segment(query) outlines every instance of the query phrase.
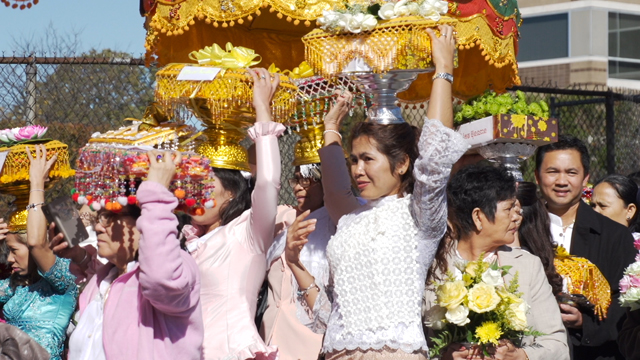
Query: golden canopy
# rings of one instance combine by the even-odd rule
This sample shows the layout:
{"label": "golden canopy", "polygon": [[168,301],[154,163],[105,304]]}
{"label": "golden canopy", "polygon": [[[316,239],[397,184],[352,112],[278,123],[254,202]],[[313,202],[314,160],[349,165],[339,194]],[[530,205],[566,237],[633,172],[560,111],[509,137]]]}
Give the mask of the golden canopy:
{"label": "golden canopy", "polygon": [[[212,44],[231,42],[236,45],[248,47],[262,55],[264,67],[274,63],[284,69],[292,69],[305,59],[305,50],[301,38],[316,27],[315,20],[322,15],[322,11],[344,6],[342,0],[158,0],[154,2],[147,0],[146,24],[148,29],[146,38],[147,62],[155,61],[160,65],[189,62],[188,53]],[[519,22],[520,18],[516,0],[450,0],[448,16],[455,18],[459,49],[458,57],[460,66],[455,70],[454,95],[461,98],[468,98],[480,94],[490,88],[500,93],[509,87],[520,83],[516,60]],[[409,90],[398,95],[404,101],[421,101],[429,97],[431,74],[421,74]],[[365,0],[349,0],[351,4],[361,2]]]}

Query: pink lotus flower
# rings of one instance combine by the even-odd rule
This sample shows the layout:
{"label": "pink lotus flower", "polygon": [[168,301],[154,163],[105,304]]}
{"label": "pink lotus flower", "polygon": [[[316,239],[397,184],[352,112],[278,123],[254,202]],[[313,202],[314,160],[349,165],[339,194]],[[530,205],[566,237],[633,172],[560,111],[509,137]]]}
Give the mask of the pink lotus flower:
{"label": "pink lotus flower", "polygon": [[19,128],[17,133],[15,137],[17,141],[37,139],[42,137],[48,128],[37,125],[31,125],[23,128]]}

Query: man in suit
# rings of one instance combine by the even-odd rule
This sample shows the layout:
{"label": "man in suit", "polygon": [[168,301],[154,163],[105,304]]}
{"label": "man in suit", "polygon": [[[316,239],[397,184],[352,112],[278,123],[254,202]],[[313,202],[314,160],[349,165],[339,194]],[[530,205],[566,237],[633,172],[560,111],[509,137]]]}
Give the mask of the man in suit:
{"label": "man in suit", "polygon": [[637,252],[633,245],[634,239],[627,228],[597,213],[581,200],[582,189],[586,186],[589,179],[589,154],[583,142],[575,137],[559,136],[559,142],[540,147],[536,153],[536,170],[535,175],[551,218],[551,231],[555,242],[567,249],[570,254],[586,258],[596,265],[607,279],[611,288],[612,300],[605,320],[599,321],[590,310],[581,310],[565,304],[560,305],[563,322],[569,331],[570,343],[573,347],[573,359],[580,360],[599,359],[625,359],[618,350],[616,339],[622,324],[625,312],[618,303],[619,291],[618,284],[626,267],[633,262]]}

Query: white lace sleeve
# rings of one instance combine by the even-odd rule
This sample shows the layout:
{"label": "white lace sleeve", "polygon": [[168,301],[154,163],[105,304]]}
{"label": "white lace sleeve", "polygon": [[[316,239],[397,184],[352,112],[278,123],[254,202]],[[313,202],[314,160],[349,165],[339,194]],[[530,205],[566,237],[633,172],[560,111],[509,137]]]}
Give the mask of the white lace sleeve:
{"label": "white lace sleeve", "polygon": [[440,121],[426,119],[422,131],[418,145],[420,154],[414,165],[414,175],[416,180],[413,193],[411,208],[413,217],[420,232],[420,238],[424,240],[440,240],[446,231],[447,217],[446,194],[446,187],[453,164],[465,153],[469,145],[460,134],[451,129],[445,127]]}

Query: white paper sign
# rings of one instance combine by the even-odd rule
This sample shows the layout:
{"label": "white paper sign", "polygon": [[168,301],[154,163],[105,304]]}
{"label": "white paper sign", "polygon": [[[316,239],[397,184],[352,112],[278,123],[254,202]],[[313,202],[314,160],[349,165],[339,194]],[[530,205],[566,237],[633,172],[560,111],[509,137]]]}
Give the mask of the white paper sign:
{"label": "white paper sign", "polygon": [[6,160],[7,156],[10,151],[11,150],[8,150],[0,152],[0,172],[2,171],[4,164]]}
{"label": "white paper sign", "polygon": [[484,145],[494,139],[494,126],[493,117],[491,116],[464,124],[459,127],[458,131],[469,144],[474,148]]}
{"label": "white paper sign", "polygon": [[186,66],[185,65],[177,76],[177,80],[186,81],[210,81],[214,79],[217,74],[221,71],[221,68],[209,67]]}

